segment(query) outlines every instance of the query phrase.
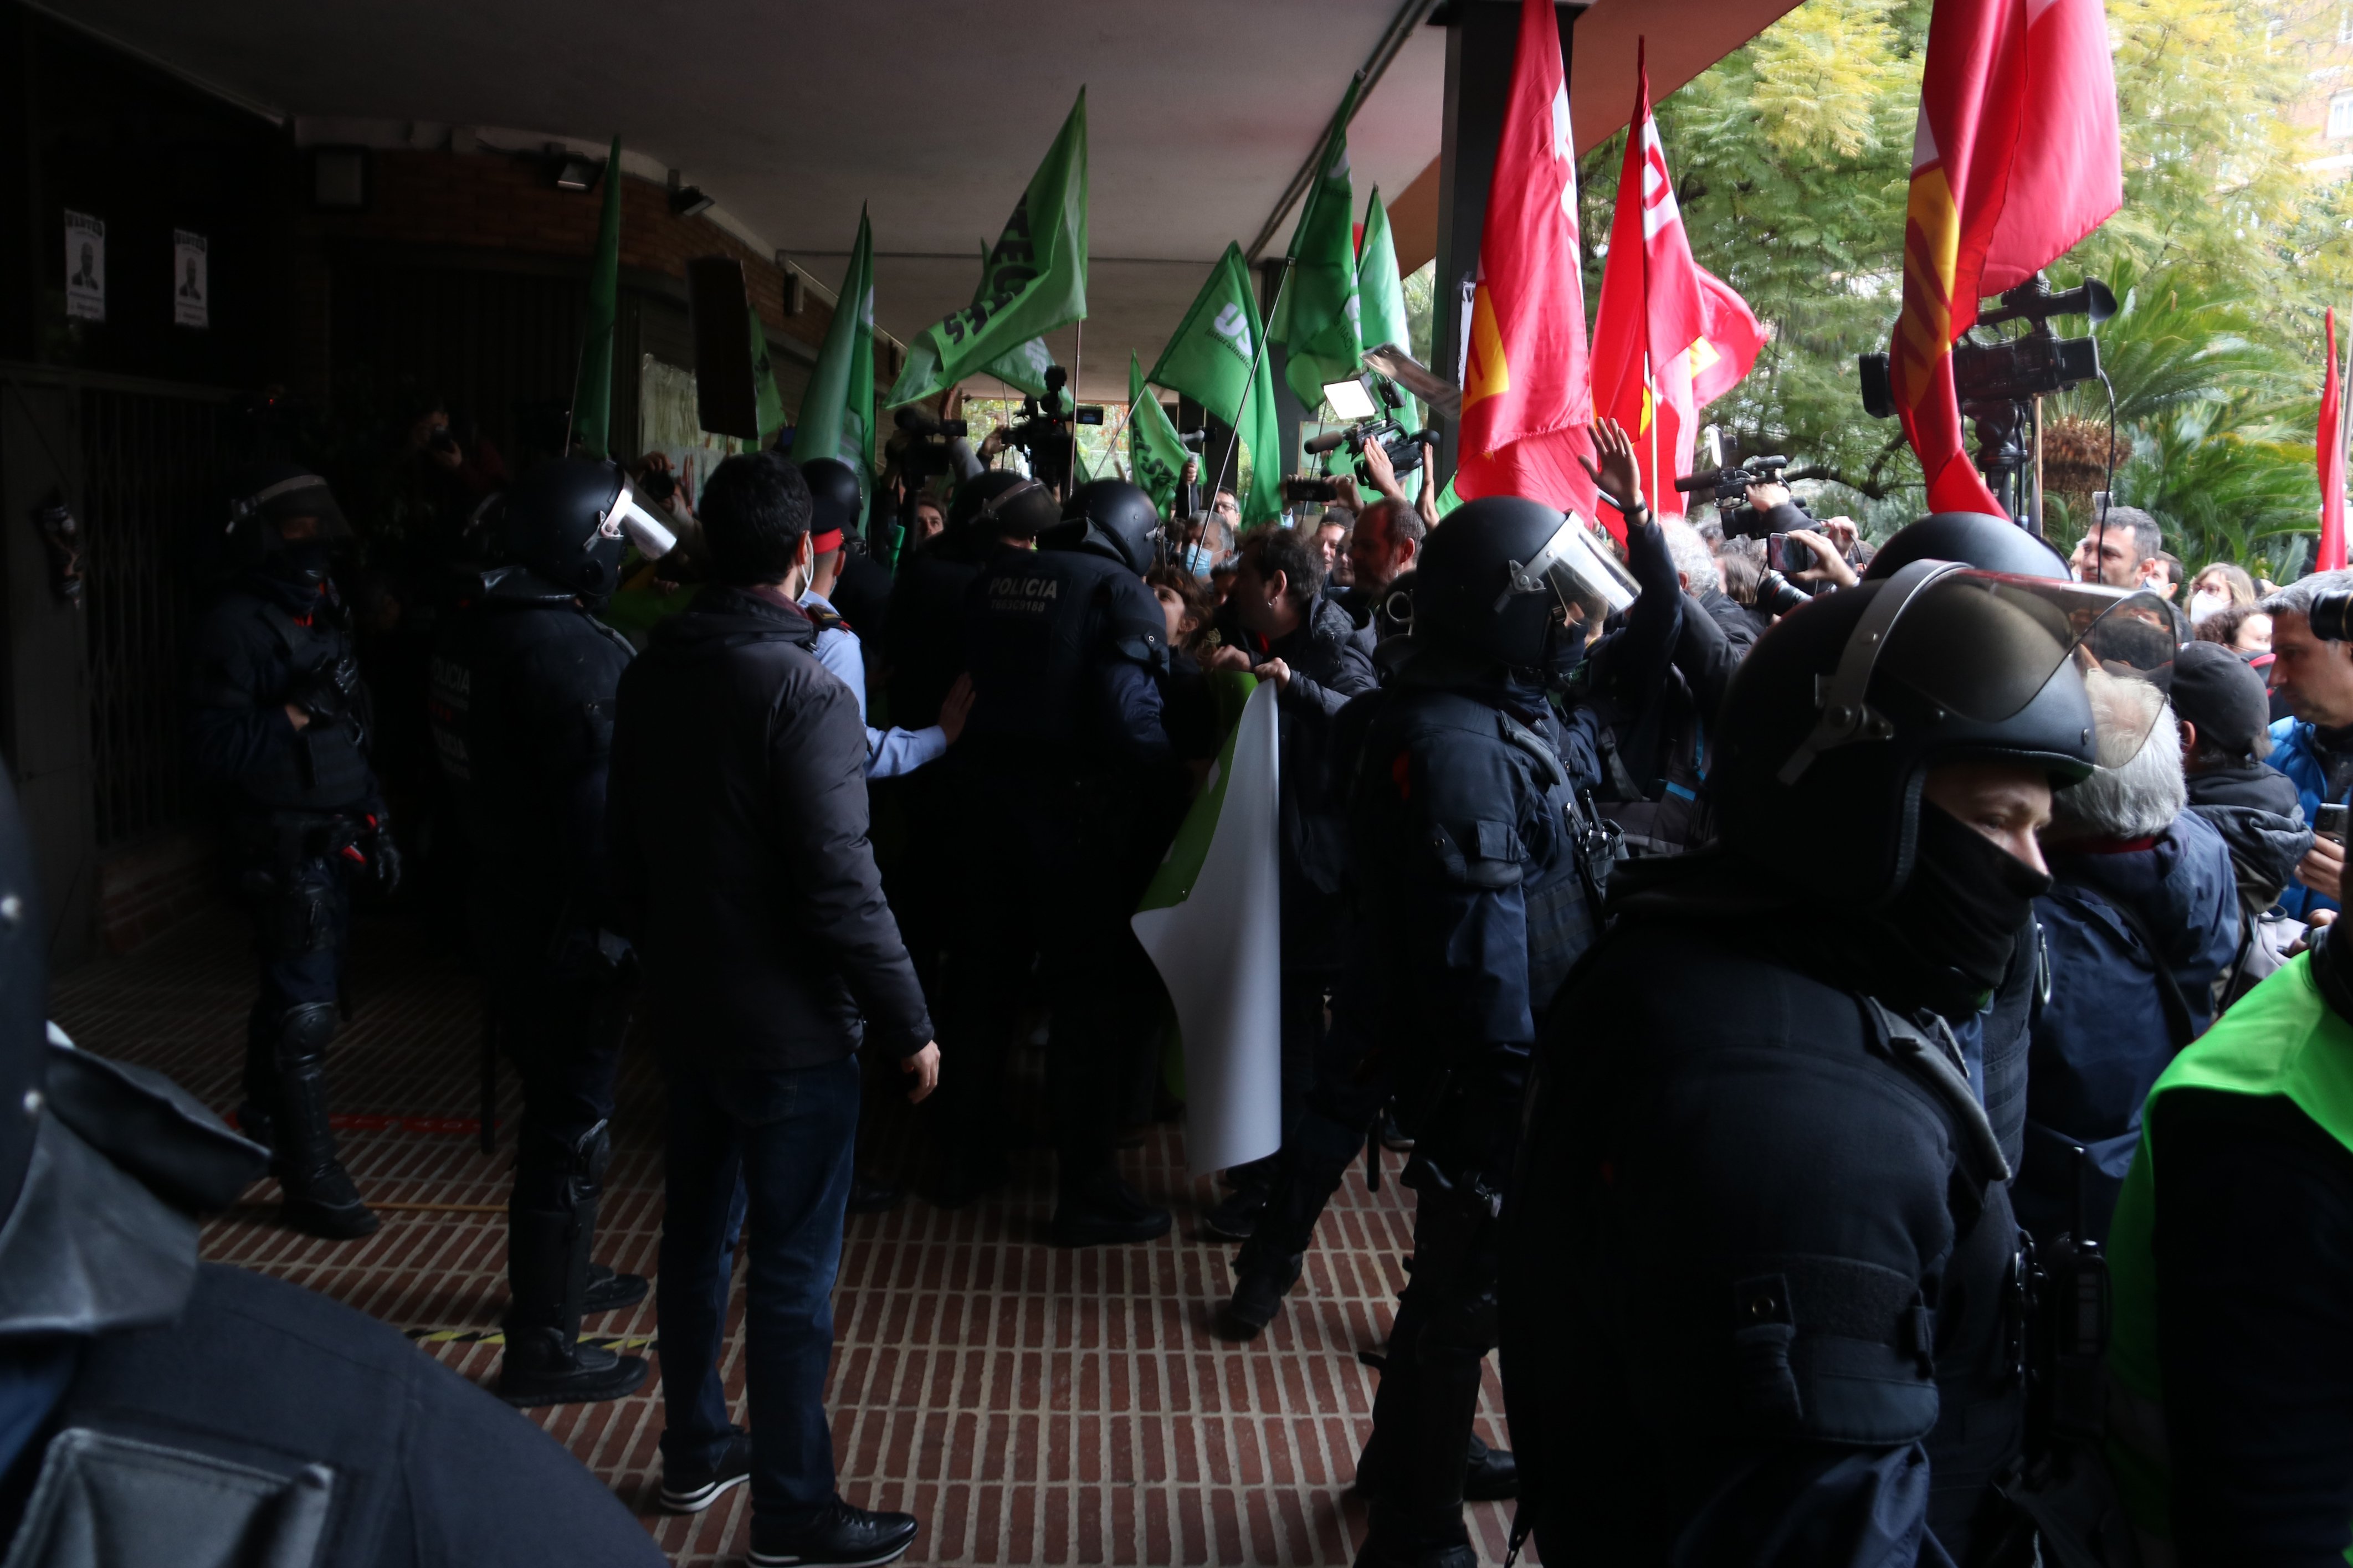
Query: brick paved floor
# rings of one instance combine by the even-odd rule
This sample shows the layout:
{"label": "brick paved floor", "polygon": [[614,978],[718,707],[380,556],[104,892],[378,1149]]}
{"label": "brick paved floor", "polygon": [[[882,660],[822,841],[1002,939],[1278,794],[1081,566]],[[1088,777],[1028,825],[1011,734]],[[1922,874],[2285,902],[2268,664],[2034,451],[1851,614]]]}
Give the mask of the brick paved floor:
{"label": "brick paved floor", "polygon": [[[1131,1181],[1178,1212],[1173,1235],[1151,1245],[1068,1253],[1041,1244],[1051,1199],[1050,1154],[1032,1148],[1006,1192],[956,1215],[912,1200],[888,1215],[851,1218],[837,1301],[837,1344],[828,1396],[843,1494],[859,1505],[912,1510],[925,1521],[912,1563],[1345,1563],[1363,1535],[1364,1508],[1346,1489],[1368,1422],[1375,1379],[1356,1356],[1386,1340],[1410,1224],[1409,1196],[1390,1179],[1368,1193],[1359,1168],[1325,1217],[1305,1281],[1275,1327],[1247,1348],[1214,1337],[1210,1313],[1229,1289],[1230,1248],[1202,1237],[1194,1217],[1217,1194],[1185,1176],[1180,1131],[1171,1127],[1124,1156]],[[206,1256],[298,1281],[409,1331],[494,1331],[505,1302],[503,1213],[516,1090],[508,1074],[500,1152],[483,1156],[474,1136],[479,993],[459,960],[399,925],[364,926],[352,971],[359,1015],[332,1050],[332,1088],[349,1166],[385,1223],[363,1243],[330,1245],[278,1227],[270,1182],[204,1232]],[[251,982],[241,920],[227,911],[196,919],[132,957],[90,964],[58,982],[52,1012],[84,1047],[164,1070],[224,1112],[234,1105]],[[632,1508],[678,1563],[716,1563],[743,1551],[748,1518],[742,1489],[699,1520],[656,1512],[660,1406],[647,1395],[533,1413]],[[634,1041],[623,1075],[597,1257],[623,1269],[655,1273],[659,1197],[659,1078]],[[421,1349],[477,1381],[494,1374],[497,1348],[452,1337]],[[1500,1563],[1508,1524],[1507,1504],[1472,1509],[1482,1553]],[[591,1323],[599,1332],[651,1340],[652,1300]],[[740,1400],[743,1376],[740,1293],[727,1342],[730,1384]],[[1491,1367],[1480,1430],[1501,1444],[1500,1393]]]}

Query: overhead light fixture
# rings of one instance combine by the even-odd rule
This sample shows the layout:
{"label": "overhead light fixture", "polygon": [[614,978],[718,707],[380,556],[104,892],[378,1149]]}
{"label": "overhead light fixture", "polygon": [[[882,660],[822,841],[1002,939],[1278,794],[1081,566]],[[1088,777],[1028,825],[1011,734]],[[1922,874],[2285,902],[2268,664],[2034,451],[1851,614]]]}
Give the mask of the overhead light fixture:
{"label": "overhead light fixture", "polygon": [[673,169],[668,173],[669,194],[668,197],[670,209],[673,216],[682,218],[694,216],[714,205],[713,200],[694,185],[682,184],[680,171]]}
{"label": "overhead light fixture", "polygon": [[1377,417],[1378,411],[1369,392],[1359,378],[1353,377],[1323,385],[1324,397],[1339,418],[1352,422]]}
{"label": "overhead light fixture", "polygon": [[557,146],[550,147],[554,185],[560,191],[581,193],[594,188],[601,172],[601,164],[586,155]]}

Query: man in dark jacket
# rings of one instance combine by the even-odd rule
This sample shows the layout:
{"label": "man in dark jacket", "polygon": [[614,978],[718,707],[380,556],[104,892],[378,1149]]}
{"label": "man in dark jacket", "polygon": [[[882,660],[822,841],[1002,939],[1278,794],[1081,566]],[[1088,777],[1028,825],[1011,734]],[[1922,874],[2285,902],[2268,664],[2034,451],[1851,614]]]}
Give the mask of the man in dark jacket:
{"label": "man in dark jacket", "polygon": [[2272,748],[2268,730],[2268,697],[2263,679],[2236,654],[2220,644],[2196,641],[2182,646],[2176,656],[2169,698],[2179,720],[2189,808],[2214,826],[2228,847],[2238,884],[2242,920],[2250,924],[2276,902],[2314,840],[2313,829],[2305,822],[2295,783],[2263,763]]}
{"label": "man in dark jacket", "polygon": [[[839,1263],[860,1090],[854,1054],[865,1039],[906,1065],[918,1100],[936,1083],[938,1056],[920,988],[882,894],[867,838],[866,739],[854,696],[809,653],[817,629],[797,603],[811,563],[809,491],[797,469],[772,454],[733,458],[714,470],[701,502],[713,579],[691,609],[667,621],[620,682],[610,785],[611,874],[626,933],[637,943],[659,1015],[670,1114],[659,1315],[667,1424],[662,1438],[665,1505],[695,1511],[748,1475],[753,1484],[752,1563],[882,1563],[903,1552],[918,1530],[912,1516],[859,1510],[839,1500],[822,1391],[832,1339],[829,1294]],[[719,1358],[730,1277],[723,1240],[738,1180],[749,1193],[751,1436],[730,1426]]]}
{"label": "man in dark jacket", "polygon": [[368,752],[373,716],[343,605],[331,577],[332,544],[348,534],[325,480],[294,466],[263,468],[234,504],[227,543],[240,571],[233,584],[206,609],[194,640],[190,737],[194,773],[223,808],[225,848],[252,911],[262,976],[250,1019],[240,1128],[271,1150],[290,1225],[336,1240],[371,1234],[378,1225],[339,1161],[329,1119],[323,1058],[337,1024],[352,879],[366,871],[388,892],[400,870]]}
{"label": "man in dark jacket", "polygon": [[[2049,952],[2050,991],[2032,1014],[2025,1158],[2011,1194],[2020,1222],[2042,1244],[2074,1230],[2080,1178],[2084,1235],[2104,1243],[2117,1194],[2139,1138],[2141,1107],[2159,1071],[2211,1021],[2211,984],[2234,954],[2241,930],[2236,879],[2223,838],[2198,814],[2185,811],[2179,735],[2162,702],[2152,686],[2095,679],[2086,684],[2102,728],[2128,733],[2135,723],[2150,722],[2150,734],[2129,761],[2057,793],[2043,842],[2054,882],[2035,904]],[[2089,1169],[2079,1172],[2075,1147],[2085,1149]]]}
{"label": "man in dark jacket", "polygon": [[[1348,699],[1377,686],[1364,627],[1324,589],[1324,572],[1311,540],[1296,531],[1271,527],[1247,536],[1239,553],[1237,576],[1223,606],[1223,645],[1208,661],[1210,668],[1249,668],[1277,684],[1282,959],[1282,1090],[1285,1128],[1293,1123],[1313,1084],[1326,990],[1337,978],[1347,951],[1342,883],[1346,857],[1345,813],[1334,784],[1331,740],[1335,719]],[[1202,1222],[1211,1234],[1239,1240],[1249,1237],[1274,1184],[1274,1156],[1231,1173],[1236,1187]]]}

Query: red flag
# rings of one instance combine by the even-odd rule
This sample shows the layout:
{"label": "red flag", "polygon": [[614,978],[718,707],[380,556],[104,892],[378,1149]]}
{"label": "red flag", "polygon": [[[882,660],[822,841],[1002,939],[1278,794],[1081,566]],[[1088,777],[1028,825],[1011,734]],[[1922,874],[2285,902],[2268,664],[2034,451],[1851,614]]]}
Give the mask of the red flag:
{"label": "red flag", "polygon": [[[1750,368],[1763,342],[1762,329],[1737,293],[1695,264],[1651,107],[1642,45],[1638,43],[1638,94],[1630,127],[1594,334],[1594,401],[1597,411],[1616,420],[1632,438],[1645,492],[1655,510],[1681,512],[1685,502],[1659,475],[1678,478],[1690,474],[1698,408],[1733,387]],[[1602,521],[1622,542],[1624,522],[1611,508]]]}
{"label": "red flag", "polygon": [[1903,304],[1891,347],[1891,374],[1900,418],[1926,475],[1929,509],[2002,513],[1967,456],[1951,366],[1950,347],[1976,321],[1979,295],[2013,287],[2075,243],[2121,205],[2120,157],[2115,92],[2101,0],[1937,0],[1930,22],[1906,219]]}
{"label": "red flag", "polygon": [[2321,523],[2316,570],[2343,570],[2347,562],[2346,448],[2342,408],[2342,394],[2336,347],[2334,309],[2328,309],[2326,318],[2327,368],[2316,430],[2316,467],[2321,497]]}
{"label": "red flag", "polygon": [[1483,228],[1463,385],[1460,464],[1454,483],[1459,497],[1517,494],[1595,516],[1595,489],[1576,460],[1588,450],[1591,405],[1581,278],[1575,149],[1553,0],[1525,0]]}

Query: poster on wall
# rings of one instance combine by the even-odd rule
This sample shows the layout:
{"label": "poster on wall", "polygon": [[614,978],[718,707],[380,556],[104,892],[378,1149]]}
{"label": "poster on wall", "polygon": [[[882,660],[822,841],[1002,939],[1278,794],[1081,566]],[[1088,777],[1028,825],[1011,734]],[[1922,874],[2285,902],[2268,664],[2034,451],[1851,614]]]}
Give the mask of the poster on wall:
{"label": "poster on wall", "polygon": [[174,293],[173,316],[175,325],[200,330],[209,329],[209,308],[208,247],[206,236],[178,229],[174,230]]}
{"label": "poster on wall", "polygon": [[66,299],[68,317],[103,322],[106,318],[105,258],[105,226],[102,219],[68,210],[64,216],[67,276]]}

